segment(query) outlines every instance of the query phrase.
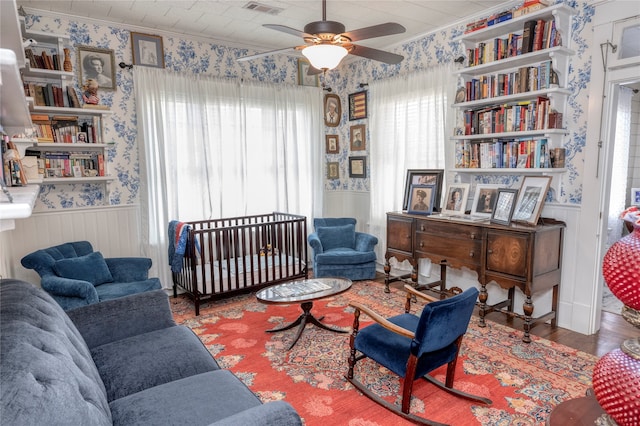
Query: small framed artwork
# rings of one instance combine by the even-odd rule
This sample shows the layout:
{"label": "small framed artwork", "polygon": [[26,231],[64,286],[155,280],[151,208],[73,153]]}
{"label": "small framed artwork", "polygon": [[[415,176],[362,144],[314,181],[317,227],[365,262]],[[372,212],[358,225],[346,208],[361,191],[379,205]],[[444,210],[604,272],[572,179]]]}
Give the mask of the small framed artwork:
{"label": "small framed artwork", "polygon": [[298,62],[298,73],[297,77],[298,85],[306,86],[319,87],[319,78],[318,74],[309,75],[309,70],[311,66],[308,60],[299,57]]}
{"label": "small framed artwork", "polygon": [[325,136],[326,148],[326,153],[328,154],[332,154],[339,153],[339,136],[337,135],[327,135]]}
{"label": "small framed artwork", "polygon": [[133,64],[159,68],[165,68],[164,59],[163,41],[161,36],[139,33],[135,32],[131,32],[131,36],[133,55]]}
{"label": "small framed artwork", "polygon": [[456,92],[455,101],[455,103],[461,103],[466,101],[466,88],[464,87],[459,87]]}
{"label": "small framed artwork", "polygon": [[328,162],[327,165],[327,179],[332,180],[339,179],[339,162]]}
{"label": "small framed artwork", "polygon": [[516,202],[518,191],[517,189],[503,188],[499,188],[497,191],[496,202],[491,217],[490,222],[506,225],[510,224]]}
{"label": "small framed artwork", "polygon": [[429,215],[433,212],[434,200],[436,190],[433,184],[428,185],[422,184],[414,184],[410,186],[409,203],[408,213]]}
{"label": "small framed artwork", "polygon": [[340,123],[342,111],[341,110],[341,104],[339,96],[334,94],[326,94],[324,98],[324,117],[325,125],[329,127],[337,127]]}
{"label": "small framed artwork", "polygon": [[463,215],[465,212],[470,184],[466,183],[456,183],[448,186],[445,201],[445,206],[443,210],[444,214]]}
{"label": "small framed artwork", "polygon": [[88,139],[87,134],[86,132],[78,132],[76,136],[76,143],[88,143]]}
{"label": "small framed artwork", "polygon": [[411,185],[420,184],[431,184],[435,185],[435,191],[433,203],[433,211],[440,211],[440,204],[442,185],[444,173],[444,169],[408,169],[407,172],[404,191],[403,206],[403,210],[408,210]]}
{"label": "small framed artwork", "polygon": [[114,51],[110,49],[97,48],[88,46],[78,46],[79,76],[80,85],[84,85],[88,79],[92,79],[96,81],[100,89],[107,90],[116,90],[115,66]]}
{"label": "small framed artwork", "polygon": [[367,118],[367,91],[363,91],[357,93],[349,94],[349,121],[354,120]]}
{"label": "small framed artwork", "polygon": [[477,184],[471,210],[471,215],[491,218],[495,205],[498,193],[499,184]]}
{"label": "small framed artwork", "polygon": [[355,125],[350,127],[350,150],[353,151],[366,150],[366,128],[364,124],[359,125]]}
{"label": "small framed artwork", "polygon": [[631,192],[630,199],[631,200],[630,204],[633,205],[640,206],[640,188],[631,188]]}
{"label": "small framed artwork", "polygon": [[551,176],[525,176],[519,191],[518,198],[512,218],[512,220],[525,223],[531,225],[536,225],[538,221],[551,180]]}
{"label": "small framed artwork", "polygon": [[366,156],[355,156],[353,157],[349,157],[349,178],[366,178]]}

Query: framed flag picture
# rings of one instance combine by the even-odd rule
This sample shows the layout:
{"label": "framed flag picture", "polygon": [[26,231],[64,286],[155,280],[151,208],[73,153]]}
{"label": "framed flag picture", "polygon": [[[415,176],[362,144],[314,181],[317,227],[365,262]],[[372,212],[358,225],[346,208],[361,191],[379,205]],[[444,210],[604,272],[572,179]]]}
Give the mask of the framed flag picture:
{"label": "framed flag picture", "polygon": [[367,118],[367,91],[364,91],[355,93],[349,95],[349,120],[354,120]]}

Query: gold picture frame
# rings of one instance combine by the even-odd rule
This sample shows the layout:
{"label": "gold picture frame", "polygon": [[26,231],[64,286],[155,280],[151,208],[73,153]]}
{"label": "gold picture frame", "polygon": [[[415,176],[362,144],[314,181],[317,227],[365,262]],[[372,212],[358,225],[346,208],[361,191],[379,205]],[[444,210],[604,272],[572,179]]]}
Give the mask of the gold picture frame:
{"label": "gold picture frame", "polygon": [[80,85],[84,85],[89,78],[97,81],[99,89],[104,90],[116,90],[116,74],[114,50],[110,49],[99,48],[88,46],[77,46],[78,58],[78,68]]}
{"label": "gold picture frame", "polygon": [[164,57],[163,40],[161,36],[146,34],[135,32],[131,32],[132,53],[134,65],[140,65],[150,67],[165,68]]}

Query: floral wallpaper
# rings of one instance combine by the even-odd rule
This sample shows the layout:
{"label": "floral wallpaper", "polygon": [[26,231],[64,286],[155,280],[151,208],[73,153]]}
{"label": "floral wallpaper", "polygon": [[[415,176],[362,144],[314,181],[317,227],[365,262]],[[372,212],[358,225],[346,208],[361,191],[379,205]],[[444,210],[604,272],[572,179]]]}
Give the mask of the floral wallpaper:
{"label": "floral wallpaper", "polygon": [[[130,30],[111,25],[101,25],[42,15],[27,15],[26,27],[36,30],[70,35],[72,61],[77,72],[77,54],[76,45],[113,49],[115,56],[117,90],[100,90],[101,103],[110,106],[113,113],[104,117],[104,140],[113,144],[107,149],[108,171],[116,179],[107,185],[107,194],[104,184],[83,184],[43,185],[36,211],[90,206],[131,204],[139,202],[140,181],[136,115],[132,71],[118,68],[117,63],[132,63]],[[320,78],[322,84],[340,97],[342,105],[342,117],[339,127],[326,127],[326,133],[339,135],[340,153],[326,155],[326,162],[340,162],[340,178],[333,180],[325,179],[325,190],[369,191],[369,179],[353,179],[348,177],[348,156],[353,155],[366,155],[373,142],[367,134],[367,151],[349,152],[349,126],[359,124],[368,124],[366,119],[348,121],[348,95],[367,89],[360,84],[420,70],[438,64],[448,63],[464,53],[463,45],[451,40],[463,33],[464,23],[428,34],[423,37],[389,50],[404,55],[405,59],[399,65],[389,65],[367,60],[348,60],[338,69],[329,72]],[[565,140],[567,172],[555,197],[562,202],[580,205],[582,196],[582,180],[587,123],[587,111],[592,58],[598,48],[590,46],[594,8],[591,2],[568,1],[564,2],[575,9],[570,46],[577,53],[571,59],[567,82],[571,93],[565,113],[565,123],[569,133]],[[252,52],[179,36],[162,34],[166,70],[276,83],[297,84],[297,57],[281,55],[269,56],[256,61],[236,62],[236,58]],[[514,176],[489,175],[472,177],[477,183],[514,183]],[[78,73],[71,84],[79,88]],[[376,171],[368,170],[367,176]]]}
{"label": "floral wallpaper", "polygon": [[[348,63],[339,73],[328,72],[325,84],[341,97],[343,116],[338,128],[327,128],[327,134],[339,134],[341,150],[338,154],[327,154],[327,161],[340,161],[340,179],[327,180],[325,186],[327,190],[369,191],[369,179],[350,179],[348,172],[348,156],[353,155],[361,155],[359,151],[349,152],[349,127],[354,124],[367,123],[367,119],[356,121],[348,121],[348,94],[363,90],[359,84],[413,72],[439,64],[449,63],[465,52],[462,44],[451,40],[463,34],[465,27],[464,23],[459,25],[442,29],[411,42],[388,50],[402,55],[406,58],[398,65],[388,65],[373,61],[363,60]],[[570,59],[567,86],[570,91],[564,116],[564,120],[568,133],[563,146],[566,150],[566,172],[561,178],[561,182],[550,196],[553,200],[573,204],[580,204],[582,197],[582,179],[587,126],[587,111],[592,58],[597,49],[588,45],[592,36],[592,19],[595,10],[591,2],[567,1],[563,3],[575,9],[575,15],[572,20],[572,32],[570,41],[563,43],[575,51],[575,55]],[[519,187],[519,176],[490,174],[492,175],[473,175],[472,179],[473,183],[498,183],[508,186]],[[367,151],[374,142],[367,136]],[[453,150],[453,140],[448,142]],[[369,170],[367,176],[376,171]]]}

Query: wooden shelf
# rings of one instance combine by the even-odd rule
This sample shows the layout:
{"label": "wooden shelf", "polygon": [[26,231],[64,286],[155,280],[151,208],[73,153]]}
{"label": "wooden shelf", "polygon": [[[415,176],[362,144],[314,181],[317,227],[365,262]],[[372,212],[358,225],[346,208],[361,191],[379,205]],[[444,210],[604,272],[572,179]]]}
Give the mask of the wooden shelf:
{"label": "wooden shelf", "polygon": [[511,132],[466,135],[456,135],[451,137],[452,140],[475,140],[498,139],[521,139],[537,137],[549,137],[555,135],[565,135],[569,133],[566,129],[543,129],[537,130]]}
{"label": "wooden shelf", "polygon": [[545,89],[495,97],[457,103],[452,105],[454,108],[473,109],[479,107],[498,104],[502,105],[522,101],[536,99],[539,97],[546,97],[551,98],[560,96],[565,97],[572,93],[568,89],[560,88],[548,88],[550,89]]}
{"label": "wooden shelf", "polygon": [[457,173],[480,174],[553,174],[562,174],[566,172],[566,168],[455,168],[450,171]]}

